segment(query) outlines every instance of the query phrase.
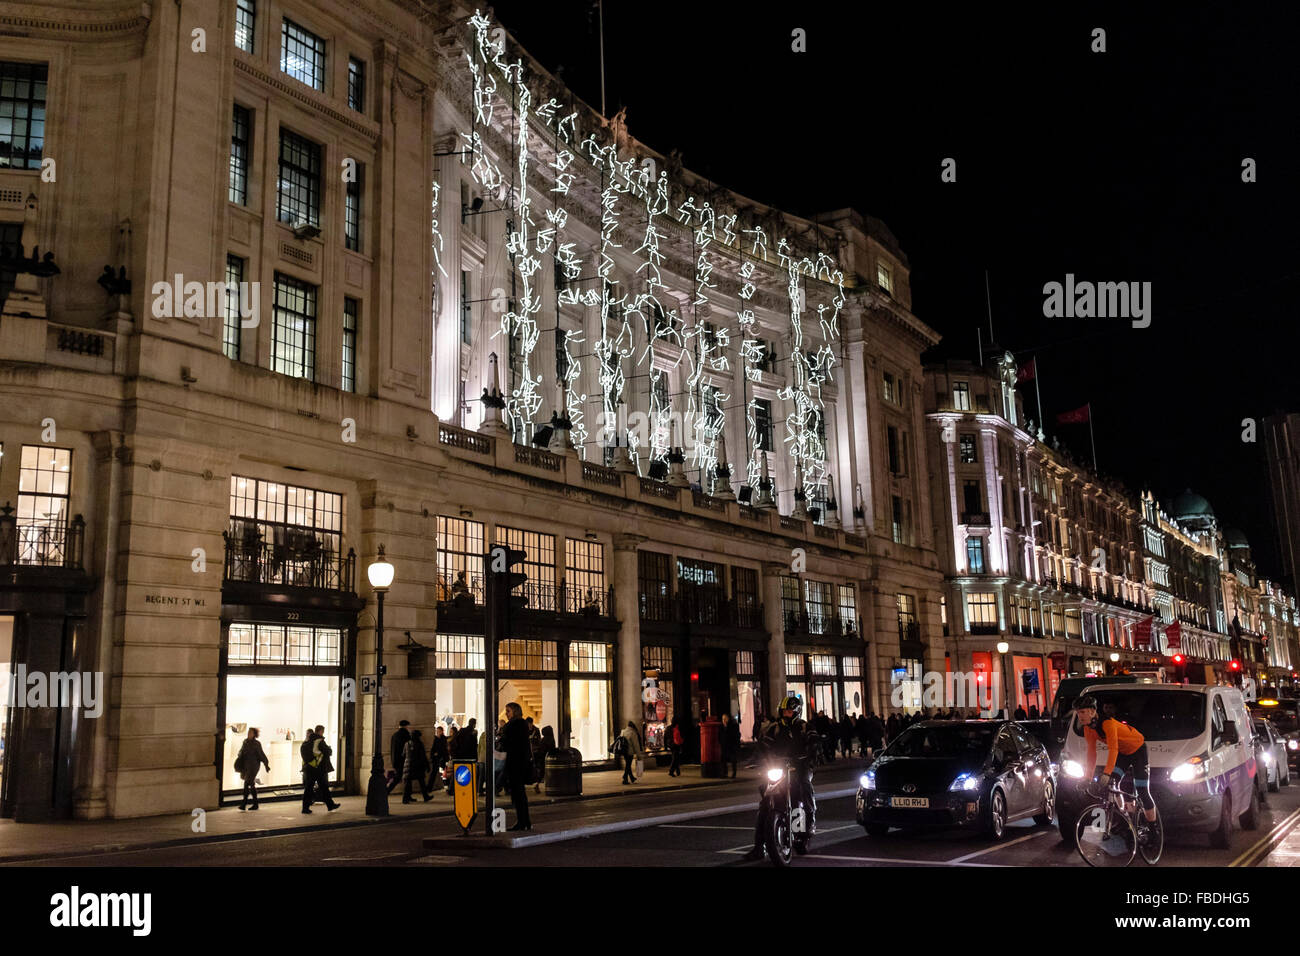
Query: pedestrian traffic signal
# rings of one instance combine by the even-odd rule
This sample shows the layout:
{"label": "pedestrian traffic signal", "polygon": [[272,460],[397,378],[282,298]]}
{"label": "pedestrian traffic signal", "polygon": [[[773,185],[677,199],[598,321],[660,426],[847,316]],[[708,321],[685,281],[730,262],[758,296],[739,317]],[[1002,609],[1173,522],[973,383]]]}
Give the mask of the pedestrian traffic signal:
{"label": "pedestrian traffic signal", "polygon": [[495,545],[489,551],[489,571],[493,579],[495,593],[502,602],[502,608],[506,615],[527,606],[528,600],[525,594],[516,594],[515,590],[526,584],[528,577],[524,572],[512,570],[515,566],[523,563],[527,557],[526,551],[513,549],[503,545]]}

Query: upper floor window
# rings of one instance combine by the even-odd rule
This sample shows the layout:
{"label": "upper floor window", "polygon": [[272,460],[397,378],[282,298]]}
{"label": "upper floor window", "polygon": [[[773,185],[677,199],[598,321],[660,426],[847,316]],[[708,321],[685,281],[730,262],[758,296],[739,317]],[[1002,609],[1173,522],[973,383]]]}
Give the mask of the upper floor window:
{"label": "upper floor window", "polygon": [[321,146],[282,128],[280,135],[279,181],[277,201],[277,220],[291,224],[303,223],[319,227],[319,217],[321,186]]}
{"label": "upper floor window", "polygon": [[316,90],[324,90],[325,64],[325,40],[286,18],[282,22],[281,71]]}
{"label": "upper floor window", "polygon": [[235,103],[233,107],[230,155],[230,175],[228,201],[242,205],[247,205],[247,184],[249,167],[251,119],[249,110]]}
{"label": "upper floor window", "polygon": [[45,112],[48,68],[46,64],[11,62],[0,62],[0,167],[41,169],[45,128]]}
{"label": "upper floor window", "polygon": [[357,164],[354,176],[345,183],[344,236],[346,249],[360,252],[360,229],[362,214],[362,194],[364,174],[364,166]]}
{"label": "upper floor window", "polygon": [[[0,223],[0,249],[18,249],[21,242],[22,222],[14,223]],[[16,279],[17,273],[11,269],[0,269],[0,303],[4,302],[13,288]]]}
{"label": "upper floor window", "polygon": [[275,278],[274,311],[271,362],[272,371],[314,381],[315,327],[317,312],[317,287],[276,272]]}
{"label": "upper floor window", "polygon": [[970,399],[970,391],[968,382],[954,382],[953,389],[953,405],[956,410],[970,410],[971,406]]}
{"label": "upper floor window", "polygon": [[472,595],[481,602],[483,595],[484,554],[485,550],[485,524],[475,521],[438,515],[437,520],[437,545],[438,589],[439,599],[443,601],[462,594]]}
{"label": "upper floor window", "polygon": [[339,559],[342,546],[343,501],[341,494],[288,484],[232,475],[230,479],[230,528],[226,574],[229,580],[334,588],[341,583]]}
{"label": "upper floor window", "polygon": [[901,404],[902,397],[901,380],[895,376],[892,372],[886,371],[882,373],[883,391],[883,397],[885,401],[896,404]]}
{"label": "upper floor window", "polygon": [[977,463],[977,459],[976,442],[974,434],[963,434],[959,436],[960,460],[961,463]]}
{"label": "upper floor window", "polygon": [[565,610],[576,613],[590,607],[598,607],[605,598],[605,575],[603,546],[599,541],[565,538]]}
{"label": "upper floor window", "polygon": [[348,392],[356,392],[356,358],[359,304],[356,299],[344,296],[343,336],[342,341],[342,364],[341,389]]}
{"label": "upper floor window", "polygon": [[256,8],[256,0],[236,0],[235,23],[235,44],[237,48],[249,53],[254,52]]}
{"label": "upper floor window", "polygon": [[223,354],[234,361],[240,359],[241,337],[241,327],[240,296],[244,288],[244,259],[228,254],[226,262],[226,298],[223,325]]}
{"label": "upper floor window", "polygon": [[18,545],[17,564],[63,565],[67,541],[71,450],[40,445],[23,445],[20,465],[17,523]]}
{"label": "upper floor window", "polygon": [[771,401],[756,398],[753,403],[755,432],[755,450],[764,452],[773,450],[773,429]]}
{"label": "upper floor window", "polygon": [[968,573],[973,574],[985,574],[984,555],[984,542],[982,537],[969,537],[967,541],[967,551]]}
{"label": "upper floor window", "polygon": [[887,428],[887,444],[888,462],[890,474],[894,476],[901,476],[907,473],[906,463],[908,452],[907,435],[894,426],[890,424]]}
{"label": "upper floor window", "polygon": [[890,268],[884,262],[877,262],[877,270],[876,281],[881,290],[892,296],[892,276]]}
{"label": "upper floor window", "polygon": [[348,70],[348,94],[347,98],[349,108],[359,112],[365,113],[365,63],[354,57],[349,57]]}

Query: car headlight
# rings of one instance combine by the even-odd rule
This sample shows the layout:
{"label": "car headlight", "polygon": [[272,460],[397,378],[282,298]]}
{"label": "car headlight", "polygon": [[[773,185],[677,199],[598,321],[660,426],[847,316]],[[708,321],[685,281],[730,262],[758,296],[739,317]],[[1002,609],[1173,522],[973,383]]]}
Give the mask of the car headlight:
{"label": "car headlight", "polygon": [[1061,765],[1061,770],[1069,777],[1076,779],[1082,779],[1085,775],[1083,766],[1078,761],[1066,759]]}
{"label": "car headlight", "polygon": [[973,773],[961,773],[953,782],[950,786],[950,791],[968,791],[978,789],[981,783],[981,776]]}
{"label": "car headlight", "polygon": [[1300,749],[1300,742],[1295,739],[1291,739],[1287,741],[1287,748],[1290,750],[1295,750]]}
{"label": "car headlight", "polygon": [[781,781],[785,775],[785,770],[778,768],[772,768],[767,771],[767,778],[770,782],[775,783]]}
{"label": "car headlight", "polygon": [[876,788],[875,775],[874,771],[868,771],[861,775],[859,782],[862,789],[867,790],[873,790]]}
{"label": "car headlight", "polygon": [[1205,758],[1201,756],[1197,756],[1173,768],[1170,773],[1170,781],[1177,783],[1190,782],[1205,777],[1207,773]]}
{"label": "car headlight", "polygon": [[1266,764],[1273,764],[1273,757],[1271,753],[1265,752],[1263,755],[1263,759]]}

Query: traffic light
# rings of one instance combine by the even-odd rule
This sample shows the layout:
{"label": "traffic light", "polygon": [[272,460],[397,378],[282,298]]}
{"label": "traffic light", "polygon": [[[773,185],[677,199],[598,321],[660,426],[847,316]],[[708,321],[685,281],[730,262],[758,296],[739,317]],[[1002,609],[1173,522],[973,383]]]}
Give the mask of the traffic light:
{"label": "traffic light", "polygon": [[523,563],[527,556],[525,551],[513,549],[503,545],[495,545],[489,551],[489,571],[496,599],[500,601],[500,607],[507,622],[514,612],[527,606],[528,598],[523,594],[516,594],[515,590],[522,587],[529,580],[524,572],[512,570],[515,566]]}
{"label": "traffic light", "polygon": [[1182,654],[1175,654],[1172,658],[1174,682],[1180,684],[1184,682],[1184,678],[1186,659]]}

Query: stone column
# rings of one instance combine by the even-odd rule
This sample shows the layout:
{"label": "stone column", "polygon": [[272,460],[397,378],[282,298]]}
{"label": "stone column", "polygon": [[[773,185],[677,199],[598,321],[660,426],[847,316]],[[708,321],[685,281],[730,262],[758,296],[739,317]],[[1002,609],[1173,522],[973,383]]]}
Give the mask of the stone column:
{"label": "stone column", "polygon": [[641,702],[641,656],[637,546],[647,540],[645,536],[630,534],[616,534],[613,540],[613,586],[615,594],[615,612],[620,624],[618,644],[617,710],[620,729],[630,720],[640,724],[643,713]]}
{"label": "stone column", "polygon": [[784,623],[781,596],[781,577],[789,573],[787,565],[776,563],[764,563],[762,570],[763,579],[762,586],[764,625],[769,634],[767,682],[769,686],[768,696],[769,706],[764,713],[774,714],[777,705],[786,692]]}

